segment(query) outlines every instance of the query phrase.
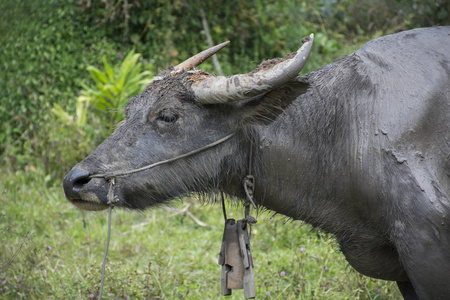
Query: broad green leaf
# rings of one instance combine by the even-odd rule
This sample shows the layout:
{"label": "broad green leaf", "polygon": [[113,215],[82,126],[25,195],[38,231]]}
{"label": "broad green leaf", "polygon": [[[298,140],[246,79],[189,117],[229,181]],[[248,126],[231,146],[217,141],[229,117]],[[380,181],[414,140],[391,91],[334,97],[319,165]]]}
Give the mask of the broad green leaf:
{"label": "broad green leaf", "polygon": [[105,70],[108,76],[109,81],[114,81],[114,72],[112,68],[110,66],[107,61],[106,56],[104,56],[102,57]]}
{"label": "broad green leaf", "polygon": [[105,84],[109,82],[109,81],[106,75],[103,73],[97,68],[93,66],[88,66],[88,68],[87,68],[96,83],[99,84],[103,83]]}

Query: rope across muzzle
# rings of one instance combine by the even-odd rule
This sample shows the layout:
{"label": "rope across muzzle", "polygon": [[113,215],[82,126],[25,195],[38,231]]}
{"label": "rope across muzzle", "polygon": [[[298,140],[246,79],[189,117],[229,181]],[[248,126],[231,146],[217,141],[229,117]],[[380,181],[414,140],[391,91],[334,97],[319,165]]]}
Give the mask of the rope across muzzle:
{"label": "rope across muzzle", "polygon": [[233,137],[235,133],[231,133],[223,138],[216,141],[207,145],[189,152],[184,154],[182,154],[173,158],[157,162],[140,168],[134,169],[127,171],[121,171],[109,173],[89,175],[88,179],[95,178],[104,178],[108,181],[116,177],[124,176],[135,173],[141,172],[155,167],[181,159],[185,158],[204,151],[222,143],[228,140]]}

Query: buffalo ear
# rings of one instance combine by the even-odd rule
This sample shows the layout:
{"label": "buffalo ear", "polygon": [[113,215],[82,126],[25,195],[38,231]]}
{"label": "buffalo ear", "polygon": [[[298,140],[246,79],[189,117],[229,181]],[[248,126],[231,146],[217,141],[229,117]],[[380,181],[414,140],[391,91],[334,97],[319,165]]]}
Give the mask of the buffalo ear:
{"label": "buffalo ear", "polygon": [[244,106],[239,108],[240,126],[257,125],[267,125],[274,121],[290,104],[302,94],[306,92],[310,84],[296,79],[259,97],[244,104]]}

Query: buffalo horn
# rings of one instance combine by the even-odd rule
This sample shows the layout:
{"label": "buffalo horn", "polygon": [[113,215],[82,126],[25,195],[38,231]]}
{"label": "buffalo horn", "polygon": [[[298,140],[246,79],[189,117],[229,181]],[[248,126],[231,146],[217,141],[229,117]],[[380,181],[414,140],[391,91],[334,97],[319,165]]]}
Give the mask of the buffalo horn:
{"label": "buffalo horn", "polygon": [[226,46],[231,42],[227,41],[225,42],[220,44],[203,51],[195,55],[174,67],[174,71],[173,72],[177,73],[183,71],[188,71],[193,69],[199,65],[211,56],[213,55]]}
{"label": "buffalo horn", "polygon": [[278,87],[288,82],[297,76],[304,66],[310,54],[313,45],[314,35],[313,34],[303,39],[304,43],[293,58],[284,60],[269,68],[262,68],[246,74],[233,75],[228,77],[220,76],[211,76],[201,81],[195,82],[191,85],[198,103],[205,104],[225,103],[247,99],[265,93]]}

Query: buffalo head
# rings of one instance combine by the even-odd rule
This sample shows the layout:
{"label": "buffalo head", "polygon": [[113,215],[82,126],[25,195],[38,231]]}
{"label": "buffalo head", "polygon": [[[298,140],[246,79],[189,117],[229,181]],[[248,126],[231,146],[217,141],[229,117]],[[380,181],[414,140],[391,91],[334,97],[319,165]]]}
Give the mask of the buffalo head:
{"label": "buffalo head", "polygon": [[[304,39],[304,44],[298,51],[283,58],[264,62],[255,70],[247,74],[240,74],[227,77],[215,76],[194,68],[228,43],[222,44],[205,51],[187,60],[181,64],[155,77],[143,93],[129,100],[125,108],[125,119],[118,129],[91,154],[72,169],[64,179],[64,189],[67,199],[79,208],[89,210],[101,210],[108,207],[108,193],[113,179],[115,183],[111,188],[117,201],[116,206],[134,209],[144,209],[188,193],[215,191],[225,184],[231,185],[235,179],[241,180],[239,161],[243,161],[248,149],[242,149],[245,144],[245,129],[252,125],[270,124],[299,93],[295,90],[304,85],[296,80],[310,53],[313,42],[313,35]],[[167,160],[203,147],[223,138],[231,134],[235,135],[229,140],[199,153],[152,168],[125,175],[124,173]]]}

